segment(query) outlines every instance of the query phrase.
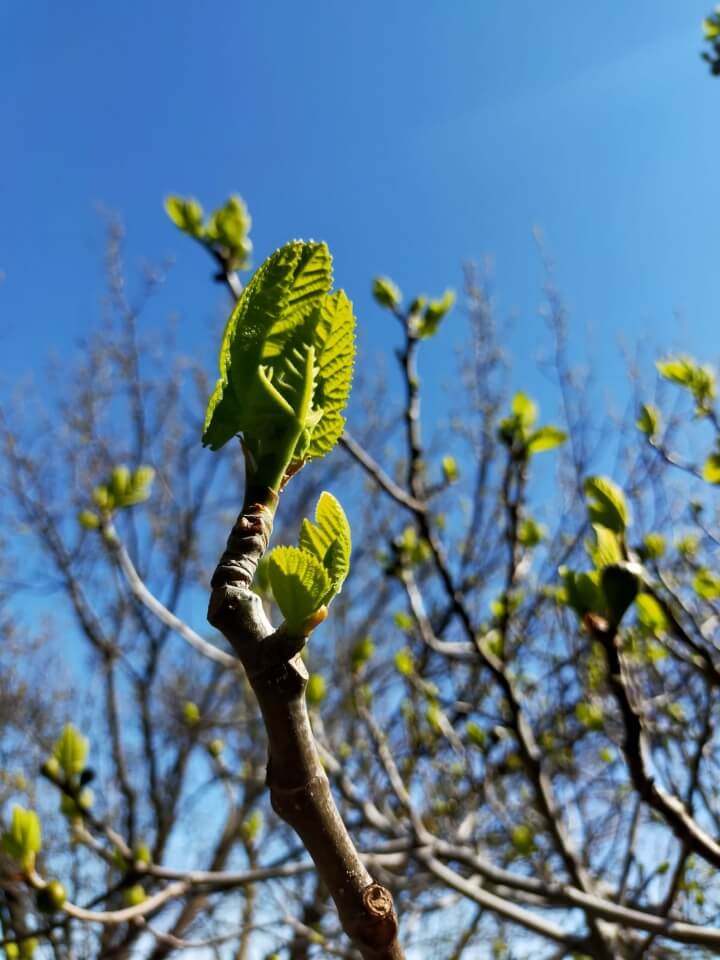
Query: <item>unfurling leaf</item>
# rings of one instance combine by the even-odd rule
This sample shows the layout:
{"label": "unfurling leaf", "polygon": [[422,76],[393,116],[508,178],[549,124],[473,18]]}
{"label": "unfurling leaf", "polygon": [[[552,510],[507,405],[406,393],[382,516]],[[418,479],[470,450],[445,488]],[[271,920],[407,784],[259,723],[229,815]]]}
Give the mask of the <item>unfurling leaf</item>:
{"label": "unfurling leaf", "polygon": [[202,443],[216,451],[237,433],[242,433],[246,449],[251,455],[259,484],[278,489],[289,467],[292,472],[309,459],[325,455],[338,440],[344,425],[342,413],[349,394],[354,354],[354,320],[351,303],[342,291],[331,294],[332,262],[326,244],[296,241],[279,249],[257,270],[239,298],[226,327],[219,356],[220,376],[208,406]]}
{"label": "unfurling leaf", "polygon": [[351,550],[351,530],[346,516],[338,500],[327,492],[323,492],[318,501],[315,512],[315,524],[307,519],[303,520],[299,540],[299,547],[315,555],[325,568],[329,576],[332,593],[322,601],[325,604],[329,603],[333,596],[340,592],[344,581],[349,571]]}
{"label": "unfurling leaf", "polygon": [[585,492],[588,499],[588,511],[591,523],[600,525],[618,534],[623,534],[629,522],[629,511],[623,494],[620,488],[607,477],[596,476],[587,478],[585,482]]}
{"label": "unfurling leaf", "polygon": [[60,737],[53,746],[52,755],[67,778],[81,774],[85,767],[88,751],[88,742],[72,724],[66,724]]}
{"label": "unfurling leaf", "polygon": [[288,631],[292,633],[304,634],[309,619],[324,606],[327,597],[331,590],[331,580],[325,567],[315,554],[299,547],[278,546],[268,555],[268,573],[274,597],[283,615]]}

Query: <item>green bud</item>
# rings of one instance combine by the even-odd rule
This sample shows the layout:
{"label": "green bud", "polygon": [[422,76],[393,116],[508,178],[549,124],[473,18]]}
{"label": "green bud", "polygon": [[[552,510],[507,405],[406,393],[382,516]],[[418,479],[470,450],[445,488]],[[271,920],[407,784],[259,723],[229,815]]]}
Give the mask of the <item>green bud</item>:
{"label": "green bud", "polygon": [[352,667],[353,671],[358,671],[373,655],[375,651],[375,644],[370,636],[366,636],[357,642],[352,649],[351,656]]}
{"label": "green bud", "polygon": [[111,512],[115,504],[114,498],[108,489],[106,485],[99,485],[93,490],[92,497],[93,500],[100,509],[105,512]]}
{"label": "green bud", "polygon": [[61,775],[61,768],[59,762],[56,757],[51,755],[44,762],[41,767],[41,773],[46,776],[52,779],[58,779]]}
{"label": "green bud", "polygon": [[453,483],[457,481],[459,477],[459,470],[455,458],[449,455],[447,455],[442,458],[441,464],[444,478],[447,483]]}
{"label": "green bud", "polygon": [[210,741],[208,745],[208,751],[213,758],[218,758],[222,753],[224,749],[224,742],[221,738],[217,738]]}
{"label": "green bud", "polygon": [[38,907],[42,912],[50,914],[60,910],[65,902],[66,898],[66,892],[62,883],[56,879],[51,879],[42,889],[38,891],[36,899]]}
{"label": "green bud", "polygon": [[109,485],[110,491],[116,501],[122,499],[128,492],[130,485],[130,472],[127,466],[123,465],[119,465],[112,469]]}
{"label": "green bud", "polygon": [[146,866],[150,864],[152,859],[149,847],[146,843],[139,841],[133,846],[133,860],[137,865]]}
{"label": "green bud", "polygon": [[137,468],[132,475],[131,485],[133,489],[145,488],[150,486],[154,480],[155,476],[155,471],[152,467],[143,465]]}
{"label": "green bud", "polygon": [[125,906],[132,907],[137,906],[143,903],[146,899],[146,892],[143,886],[139,883],[133,885],[124,891],[124,899]]}
{"label": "green bud", "polygon": [[20,957],[24,960],[30,960],[34,955],[38,945],[38,941],[36,937],[31,937],[20,942]]}
{"label": "green bud", "polygon": [[487,734],[479,725],[474,722],[468,722],[466,725],[466,731],[468,738],[473,745],[479,748],[483,748],[485,746],[487,739]]}
{"label": "green bud", "polygon": [[373,283],[372,294],[376,301],[380,306],[391,309],[395,309],[399,306],[402,297],[401,292],[395,283],[387,277],[376,277]]}
{"label": "green bud", "polygon": [[326,696],[326,683],[324,677],[319,674],[311,674],[308,680],[306,691],[306,697],[307,703],[311,706],[318,706]]}
{"label": "green bud", "polygon": [[518,854],[522,856],[526,856],[532,853],[535,849],[535,844],[533,832],[529,826],[525,824],[521,824],[512,829],[511,840],[513,847]]}
{"label": "green bud", "polygon": [[97,529],[100,525],[100,519],[93,511],[87,510],[81,510],[77,516],[78,522],[83,528],[88,530]]}
{"label": "green bud", "polygon": [[186,723],[191,726],[194,726],[198,724],[200,720],[200,712],[197,704],[191,701],[186,701],[183,706],[183,716]]}

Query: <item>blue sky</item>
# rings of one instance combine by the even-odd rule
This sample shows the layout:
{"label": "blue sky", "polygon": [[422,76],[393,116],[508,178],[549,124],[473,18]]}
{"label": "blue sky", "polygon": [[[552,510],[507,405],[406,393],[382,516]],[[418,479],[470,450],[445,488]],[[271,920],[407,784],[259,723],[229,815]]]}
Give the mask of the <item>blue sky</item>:
{"label": "blue sky", "polygon": [[[572,315],[577,346],[589,351],[610,385],[622,378],[617,342],[650,342],[649,357],[676,344],[713,360],[718,302],[717,212],[720,85],[699,60],[702,20],[711,0],[637,0],[632,4],[555,0],[412,2],[406,0],[210,3],[185,0],[112,4],[31,0],[0,8],[0,114],[2,118],[0,271],[1,378],[6,382],[25,370],[40,373],[48,350],[67,354],[100,316],[102,241],[98,205],[118,210],[127,222],[129,266],[176,256],[170,281],[147,324],[177,311],[186,347],[203,345],[209,318],[226,308],[223,291],[209,285],[210,261],[177,233],[161,211],[166,193],[195,194],[209,208],[235,190],[245,196],[253,215],[256,262],[291,236],[326,238],[335,254],[337,278],[357,304],[365,350],[387,348],[387,321],[368,297],[370,280],[379,271],[391,275],[408,295],[460,285],[462,260],[494,255],[499,308],[517,317],[510,344],[517,364],[516,385],[544,387],[532,370],[543,327],[537,316],[543,270],[530,229],[541,225]],[[449,358],[463,331],[458,315],[437,345],[436,355]]]}

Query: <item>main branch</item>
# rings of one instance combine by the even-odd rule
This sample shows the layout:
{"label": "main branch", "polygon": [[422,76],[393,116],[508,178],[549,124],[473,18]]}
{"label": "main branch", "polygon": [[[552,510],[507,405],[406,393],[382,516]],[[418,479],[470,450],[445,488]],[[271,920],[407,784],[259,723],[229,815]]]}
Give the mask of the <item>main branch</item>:
{"label": "main branch", "polygon": [[317,751],[306,708],[305,693],[308,675],[298,651],[281,631],[275,631],[265,616],[260,599],[250,588],[257,564],[270,538],[277,499],[273,491],[248,491],[243,509],[229,537],[227,546],[213,577],[208,620],[223,633],[242,662],[262,712],[268,738],[269,756],[266,776],[274,811],[297,832],[337,907],[342,927],[365,960],[402,960],[404,954],[397,937],[398,924],[390,891],[372,880],[349,835],[336,806]]}

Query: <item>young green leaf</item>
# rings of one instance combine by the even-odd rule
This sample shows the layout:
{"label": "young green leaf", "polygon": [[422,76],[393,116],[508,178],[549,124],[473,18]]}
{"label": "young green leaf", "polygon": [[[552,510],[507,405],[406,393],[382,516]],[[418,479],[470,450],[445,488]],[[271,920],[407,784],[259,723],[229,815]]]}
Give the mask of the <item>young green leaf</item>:
{"label": "young green leaf", "polygon": [[561,569],[561,573],[567,604],[581,619],[588,613],[595,613],[604,615],[606,608],[605,596],[600,583],[600,571],[576,573],[566,569]]}
{"label": "young green leaf", "polygon": [[324,457],[337,443],[344,428],[345,421],[342,415],[349,397],[352,379],[355,349],[355,321],[352,304],[342,290],[324,298],[314,321],[314,342],[317,368],[315,393],[312,402],[323,414],[313,428],[304,453],[304,459],[314,459]]}
{"label": "young green leaf", "polygon": [[289,546],[278,546],[268,555],[268,574],[275,599],[283,615],[287,627],[290,633],[303,633],[307,622],[325,603],[326,598],[331,591],[331,581],[326,569],[316,555],[302,548]]}
{"label": "young green leaf", "polygon": [[702,598],[708,600],[714,600],[720,597],[720,578],[707,568],[701,568],[693,579],[693,590]]}
{"label": "young green leaf", "polygon": [[637,611],[638,622],[650,633],[657,636],[662,635],[666,630],[668,625],[666,616],[660,604],[651,594],[644,592],[639,592],[635,600]]}
{"label": "young green leaf", "polygon": [[552,425],[546,425],[533,432],[528,439],[527,444],[527,450],[529,455],[553,449],[565,443],[567,439],[567,433]]}
{"label": "young green leaf", "polygon": [[600,525],[619,534],[623,534],[629,522],[629,511],[623,494],[620,488],[607,477],[597,476],[587,478],[585,482],[585,492],[588,499],[588,511],[591,523]]}
{"label": "young green leaf", "polygon": [[643,433],[651,440],[657,436],[660,430],[661,418],[660,412],[656,406],[652,404],[642,404],[636,424],[639,431]]}
{"label": "young green leaf", "polygon": [[531,549],[537,546],[548,533],[542,524],[538,524],[532,517],[528,517],[521,521],[518,530],[518,542],[527,548]]}
{"label": "young green leaf", "polygon": [[531,398],[523,392],[518,392],[513,396],[511,409],[514,416],[524,432],[532,428],[538,416],[538,410],[537,406]]}
{"label": "young green leaf", "polygon": [[299,540],[300,547],[317,557],[326,569],[331,585],[330,595],[322,601],[326,604],[340,591],[349,571],[351,548],[351,532],[347,518],[339,502],[329,492],[323,492],[318,501],[315,513],[315,524],[307,519],[303,520]]}
{"label": "young green leaf", "polygon": [[66,724],[60,737],[53,746],[52,754],[59,764],[66,777],[79,775],[85,768],[88,751],[88,742],[72,724]]}
{"label": "young green leaf", "polygon": [[603,525],[595,524],[592,528],[596,538],[596,544],[589,547],[588,552],[596,569],[624,562],[625,558],[619,536]]}

